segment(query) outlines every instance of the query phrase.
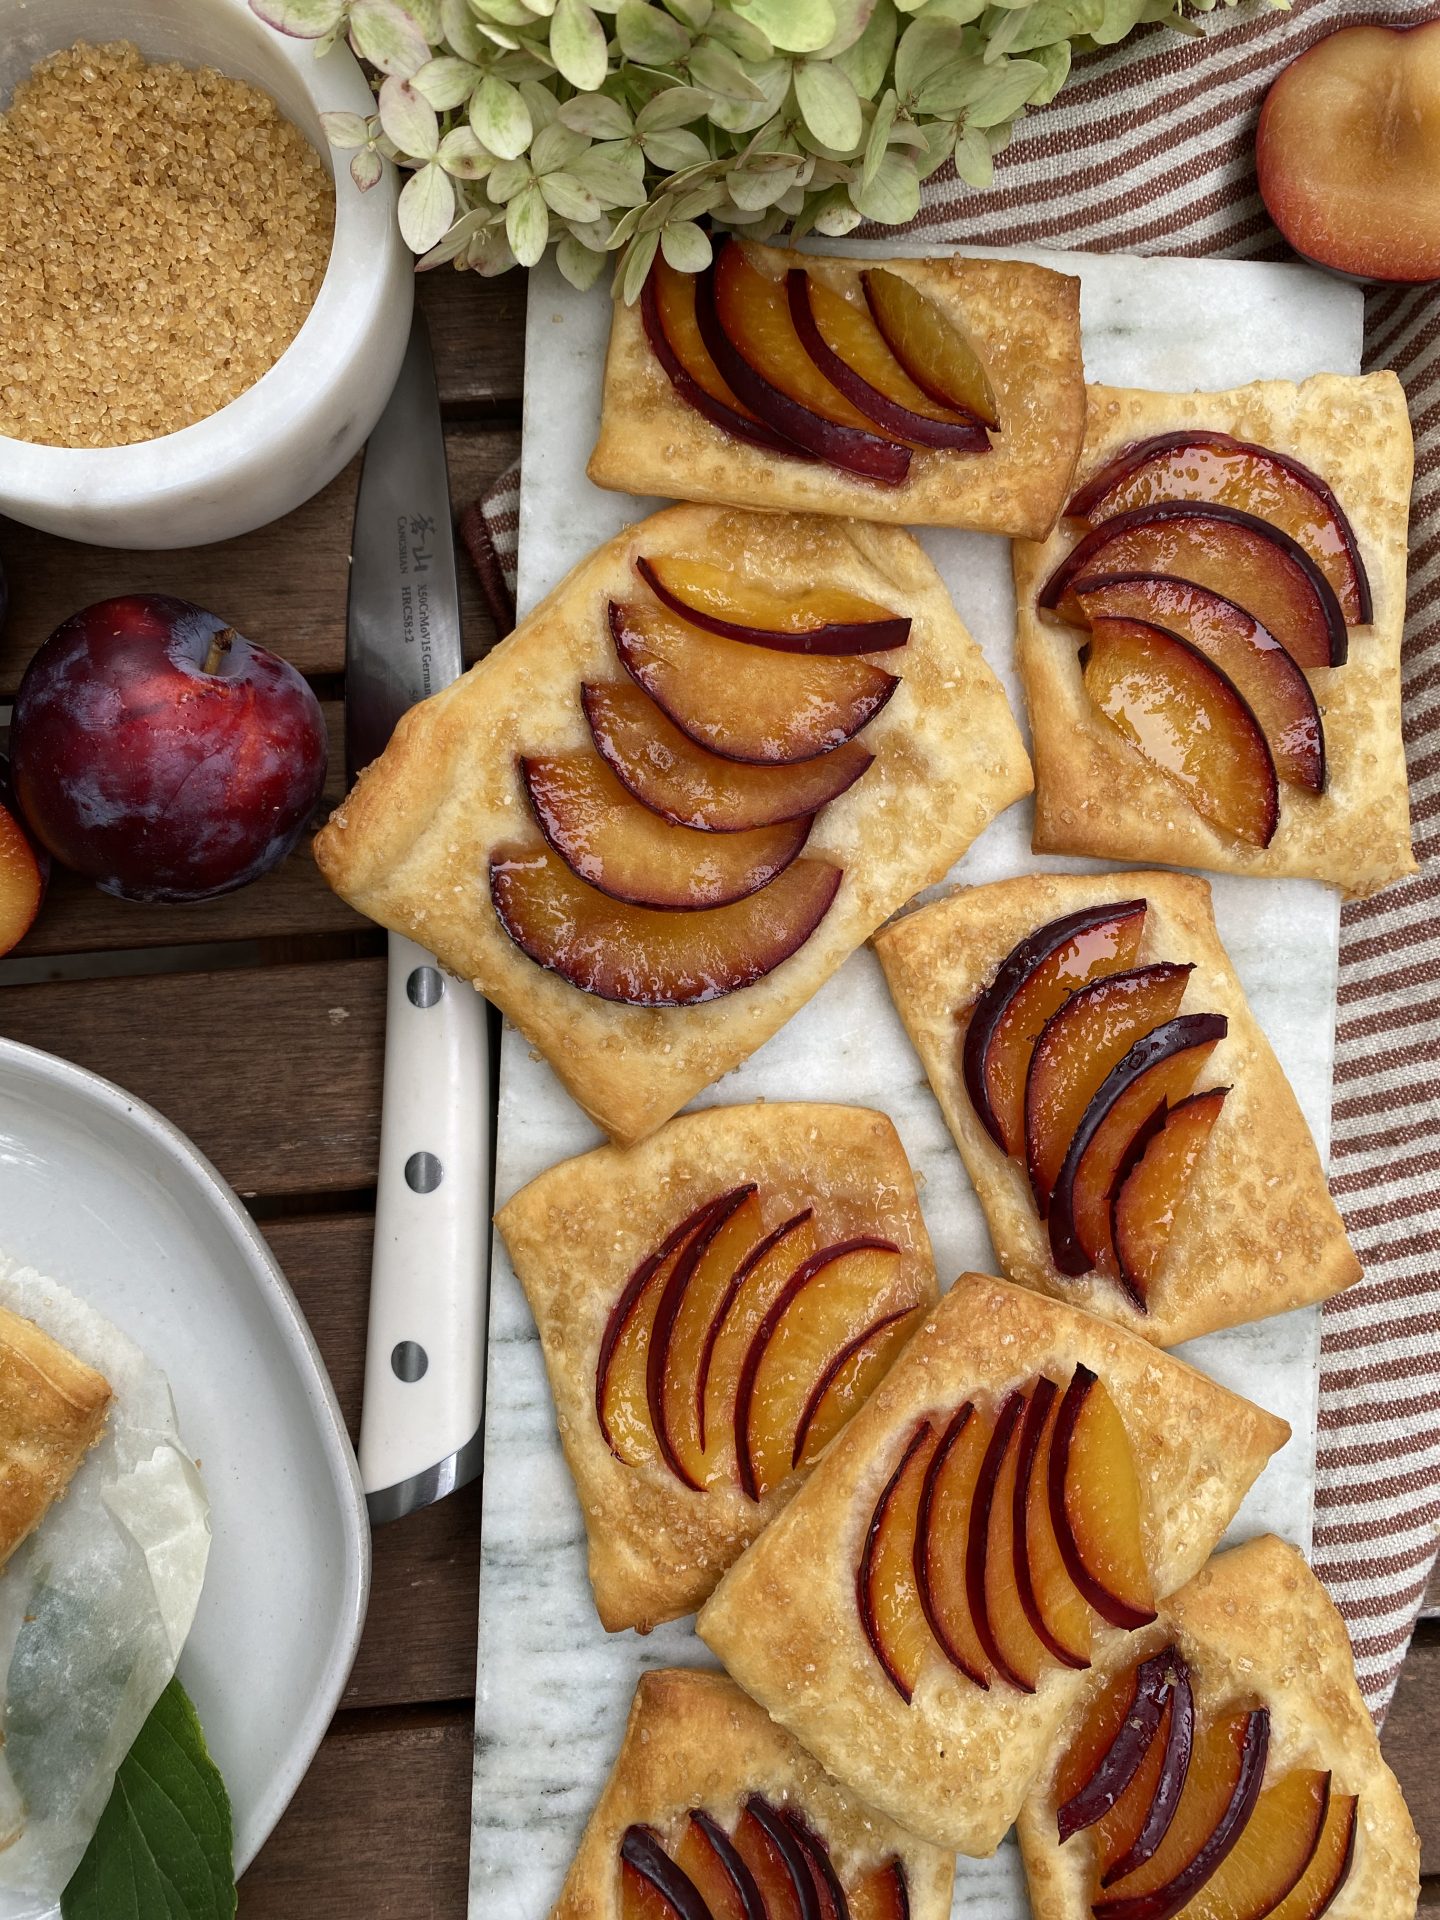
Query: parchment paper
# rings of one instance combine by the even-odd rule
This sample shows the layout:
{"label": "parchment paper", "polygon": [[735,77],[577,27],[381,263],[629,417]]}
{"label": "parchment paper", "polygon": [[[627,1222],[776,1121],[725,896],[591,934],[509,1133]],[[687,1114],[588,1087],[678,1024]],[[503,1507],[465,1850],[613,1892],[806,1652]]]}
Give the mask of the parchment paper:
{"label": "parchment paper", "polygon": [[104,1436],[83,1462],[66,1493],[0,1573],[0,1920],[51,1920],[109,1798],[116,1770],[176,1666],[198,1604],[210,1543],[209,1506],[198,1470],[181,1443],[168,1381],[129,1338],[59,1284],[0,1257],[0,1303],[33,1321],[106,1377],[115,1395]]}

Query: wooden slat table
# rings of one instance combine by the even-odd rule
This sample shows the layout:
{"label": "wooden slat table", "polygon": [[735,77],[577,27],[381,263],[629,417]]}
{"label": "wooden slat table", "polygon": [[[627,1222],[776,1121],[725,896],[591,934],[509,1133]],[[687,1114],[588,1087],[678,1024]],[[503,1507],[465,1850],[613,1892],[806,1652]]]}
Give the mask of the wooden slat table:
{"label": "wooden slat table", "polygon": [[[303,850],[278,873],[230,898],[190,908],[130,907],[59,875],[33,935],[0,969],[0,1031],[91,1067],[151,1101],[195,1139],[252,1207],[307,1312],[353,1435],[358,1425],[381,1076],[384,937],[331,895]],[[369,1623],[341,1708],[295,1801],[241,1885],[242,1920],[458,1920],[465,1914],[480,1504],[478,1484],[377,1534]],[[196,600],[300,665],[325,703],[334,748],[330,800],[340,792],[345,588],[358,462],[287,521],[217,547],[172,554],[124,554],[84,548],[0,522],[0,551],[12,585],[12,613],[0,646],[0,701],[8,701],[31,652],[59,620],[85,603],[133,588],[160,588]],[[518,453],[525,293],[520,275],[490,281],[440,272],[419,281],[440,367],[455,511],[480,493]],[[1427,1882],[1421,1910],[1440,1914],[1440,1781],[1431,1756],[1440,1739],[1440,1627],[1421,1626],[1384,1738],[1424,1836]],[[478,657],[498,636],[462,555],[466,655]]]}

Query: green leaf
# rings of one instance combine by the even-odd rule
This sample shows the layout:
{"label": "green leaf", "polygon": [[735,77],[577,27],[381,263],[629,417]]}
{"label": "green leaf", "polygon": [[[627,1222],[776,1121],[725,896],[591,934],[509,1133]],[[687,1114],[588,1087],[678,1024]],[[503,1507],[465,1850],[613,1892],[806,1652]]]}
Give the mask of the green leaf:
{"label": "green leaf", "polygon": [[820,59],[833,60],[860,40],[876,9],[877,0],[831,0],[836,22],[831,38],[819,52]]}
{"label": "green leaf", "polygon": [[850,200],[848,190],[843,186],[837,185],[826,192],[815,207],[811,219],[816,231],[828,237],[843,237],[861,223],[863,216]]}
{"label": "green leaf", "polygon": [[500,159],[513,160],[523,154],[531,141],[533,130],[531,116],[524,99],[516,87],[494,75],[488,75],[472,97],[470,104],[470,123],[479,140]]}
{"label": "green leaf", "polygon": [[597,198],[603,208],[642,206],[647,197],[643,177],[643,160],[638,170],[607,153],[594,148],[577,160],[569,171]]}
{"label": "green leaf", "polygon": [[1031,96],[1031,105],[1047,105],[1062,88],[1069,75],[1072,56],[1072,44],[1067,38],[1049,45],[1033,49],[1031,56],[1045,67],[1048,77],[1042,87]]}
{"label": "green leaf", "polygon": [[912,22],[901,36],[895,57],[894,86],[902,102],[913,99],[923,87],[965,52],[964,28],[953,22],[929,19]]}
{"label": "green leaf", "polygon": [[977,188],[986,188],[991,184],[993,173],[992,155],[984,131],[977,128],[967,128],[955,143],[954,162],[956,172],[963,181]]}
{"label": "green leaf", "polygon": [[862,190],[868,188],[888,147],[890,131],[896,119],[897,105],[895,92],[890,88],[883,97],[874,115],[864,151],[860,181]]}
{"label": "green leaf", "polygon": [[334,30],[343,18],[345,0],[251,0],[252,9],[260,19],[272,27],[290,36],[310,40],[320,39]]}
{"label": "green leaf", "polygon": [[819,52],[836,33],[837,21],[833,0],[731,0],[732,11],[740,18],[759,28],[778,50],[794,53]]}
{"label": "green leaf", "polygon": [[442,32],[439,0],[403,0],[404,9],[409,15],[432,46],[439,42]]}
{"label": "green leaf", "polygon": [[490,44],[481,33],[467,0],[441,0],[441,19],[444,38],[455,54],[469,61],[479,61]]}
{"label": "green leaf", "polygon": [[559,241],[556,251],[556,262],[564,278],[579,291],[584,292],[595,283],[604,267],[606,259],[605,253],[588,247],[568,233]]}
{"label": "green leaf", "polygon": [[114,1787],[89,1845],[61,1899],[62,1920],[120,1920],[120,1916],[144,1916],[144,1920],[230,1920],[236,1910],[231,1809],[223,1781],[209,1755],[195,1710],[179,1681],[173,1678],[156,1702],[116,1775]]}
{"label": "green leaf", "polygon": [[918,171],[912,158],[900,150],[890,149],[882,159],[869,186],[856,194],[856,203],[865,217],[888,225],[903,225],[914,219],[919,209],[920,196]]}
{"label": "green leaf", "polygon": [[593,93],[604,83],[608,72],[607,36],[595,13],[585,0],[558,0],[552,22],[549,46],[558,71],[576,90]]}
{"label": "green leaf", "polygon": [[623,0],[616,17],[616,30],[621,50],[627,60],[650,66],[666,67],[684,59],[691,48],[691,37],[680,23],[659,8],[645,4],[645,0]]}
{"label": "green leaf", "polygon": [[798,63],[793,74],[796,100],[807,127],[827,148],[848,153],[859,147],[863,126],[859,100],[848,77],[833,64],[811,60]]}
{"label": "green leaf", "polygon": [[630,113],[622,103],[602,93],[593,92],[576,97],[560,106],[558,118],[560,123],[571,130],[598,141],[624,140],[631,132],[634,124]]}
{"label": "green leaf", "polygon": [[[401,153],[407,157],[425,161],[433,160],[439,145],[439,127],[435,110],[409,81],[390,75],[382,84],[378,97],[379,115],[382,128]],[[435,243],[426,241],[426,248]]]}
{"label": "green leaf", "polygon": [[660,237],[658,230],[639,234],[626,249],[623,269],[619,281],[619,290],[626,304],[633,305],[640,295],[657,251]]}
{"label": "green leaf", "polygon": [[418,26],[408,13],[393,0],[351,0],[350,31],[357,51],[372,65],[387,74],[408,78],[428,62],[431,56],[431,47]]}
{"label": "green leaf", "polygon": [[543,255],[549,236],[549,215],[544,197],[538,185],[532,184],[524,189],[509,202],[506,212],[506,234],[517,263],[526,268],[535,265]]}
{"label": "green leaf", "polygon": [[398,217],[402,236],[413,252],[423,254],[436,244],[448,229],[455,214],[455,190],[451,178],[437,161],[432,161],[411,175],[401,192],[398,205]]}
{"label": "green leaf", "polygon": [[971,99],[966,110],[966,124],[984,128],[1010,119],[1047,80],[1047,70],[1037,61],[1028,59],[1004,60],[990,70],[986,84]]}
{"label": "green leaf", "polygon": [[898,17],[892,0],[879,0],[859,40],[837,57],[837,65],[848,76],[860,99],[872,99],[885,81],[898,31]]}
{"label": "green leaf", "polygon": [[643,134],[686,126],[705,117],[709,103],[708,96],[697,88],[682,86],[664,88],[657,93],[640,109],[635,122],[637,130]]}
{"label": "green leaf", "polygon": [[770,60],[748,68],[750,79],[763,91],[761,100],[726,99],[718,95],[712,97],[709,108],[709,119],[714,126],[735,134],[753,133],[782,108],[790,87],[790,61],[778,55]]}
{"label": "green leaf", "polygon": [[695,222],[682,220],[670,223],[661,231],[661,248],[668,264],[677,271],[693,273],[702,271],[709,265],[712,255],[712,246],[708,235]]}
{"label": "green leaf", "polygon": [[558,120],[559,103],[548,77],[545,83],[532,79],[521,79],[518,83],[518,89],[530,116],[532,127],[537,133]]}
{"label": "green leaf", "polygon": [[731,171],[725,178],[725,186],[735,206],[745,212],[758,213],[778,204],[795,180],[795,168],[756,170],[741,167]]}
{"label": "green leaf", "polygon": [[487,192],[491,201],[498,205],[506,204],[531,183],[533,176],[528,159],[522,158],[501,161],[492,168],[486,179]]}

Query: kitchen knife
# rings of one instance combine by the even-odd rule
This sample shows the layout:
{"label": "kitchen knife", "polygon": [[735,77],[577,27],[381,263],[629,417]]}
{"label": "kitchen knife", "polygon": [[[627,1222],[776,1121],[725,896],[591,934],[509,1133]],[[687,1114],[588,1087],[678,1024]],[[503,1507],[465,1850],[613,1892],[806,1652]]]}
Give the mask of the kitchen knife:
{"label": "kitchen knife", "polygon": [[[481,1459],[491,1180],[491,1080],[487,1005],[468,984],[443,972],[433,955],[401,935],[389,935],[383,1106],[359,1461],[372,1524],[391,1520],[442,1497],[478,1474]],[[383,750],[403,712],[463,672],[459,606],[445,450],[436,379],[426,326],[417,314],[395,388],[366,448],[353,529],[346,649],[346,750],[351,780]]]}

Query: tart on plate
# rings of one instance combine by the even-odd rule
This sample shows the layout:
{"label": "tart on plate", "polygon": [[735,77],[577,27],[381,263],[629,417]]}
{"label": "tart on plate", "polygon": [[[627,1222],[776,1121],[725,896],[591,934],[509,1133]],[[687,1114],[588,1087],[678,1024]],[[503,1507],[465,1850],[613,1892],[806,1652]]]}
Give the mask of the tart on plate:
{"label": "tart on plate", "polygon": [[681,1115],[637,1147],[605,1147],[555,1166],[520,1190],[496,1219],[538,1325],[564,1447],[584,1512],[595,1602],[606,1629],[649,1628],[695,1610],[733,1560],[773,1517],[884,1373],[937,1298],[933,1261],[908,1161],[889,1118],[864,1108],[768,1102]]}
{"label": "tart on plate", "polygon": [[950,256],[879,261],[831,258],[733,240],[722,241],[711,267],[700,275],[677,273],[659,258],[637,306],[616,303],[605,371],[600,434],[586,471],[595,483],[621,491],[1044,537],[1066,498],[1085,419],[1078,280],[1031,264]]}
{"label": "tart on plate", "polygon": [[1267,1459],[1289,1436],[1286,1424],[1145,1342],[1082,1311],[988,1277],[967,1273],[956,1282],[795,1498],[730,1570],[698,1617],[698,1631],[736,1679],[853,1791],[923,1838],[974,1856],[991,1853],[1009,1827],[1090,1672],[1154,1620],[1157,1603],[1198,1572]]}
{"label": "tart on plate", "polygon": [[890,924],[874,941],[888,984],[978,1194],[1001,1266],[1010,1278],[1103,1315],[1162,1346],[1321,1300],[1358,1280],[1360,1271],[1296,1098],[1256,1021],[1217,934],[1208,883],[1191,875],[1130,871],[1098,875],[1033,874],[952,894]]}
{"label": "tart on plate", "polygon": [[1412,1823],[1357,1686],[1345,1625],[1297,1548],[1268,1535],[1214,1557],[1191,1582],[1160,1605],[1157,1619],[1132,1648],[1120,1650],[1066,1716],[1052,1763],[1019,1813],[1019,1836],[1035,1920],[1320,1920],[1413,1920],[1418,1892],[1419,1846]]}
{"label": "tart on plate", "polygon": [[949,1920],[954,1861],[856,1801],[731,1681],[713,1672],[661,1668],[640,1676],[619,1754],[577,1852],[550,1920],[752,1920]]}
{"label": "tart on plate", "polygon": [[101,1438],[112,1396],[108,1381],[32,1321],[0,1307],[0,1567],[39,1524],[55,1501],[63,1496],[87,1452]]}
{"label": "tart on plate", "polygon": [[1037,776],[1035,850],[1173,863],[1241,873],[1315,877],[1360,897],[1414,870],[1400,713],[1400,667],[1413,444],[1402,386],[1389,372],[1363,376],[1316,375],[1299,385],[1267,381],[1221,393],[1167,394],[1092,386],[1077,487],[1058,526],[1044,541],[1015,544],[1019,663],[1030,713]]}
{"label": "tart on plate", "polygon": [[896,528],[689,506],[669,509],[631,527],[584,560],[481,664],[403,716],[390,743],[316,839],[316,857],[330,884],[364,914],[416,939],[495,1002],[547,1058],[576,1100],[618,1141],[641,1138],[769,1037],[891,912],[948,870],[992,817],[1030,788],[1029,764],[1003,693],[914,537]]}

